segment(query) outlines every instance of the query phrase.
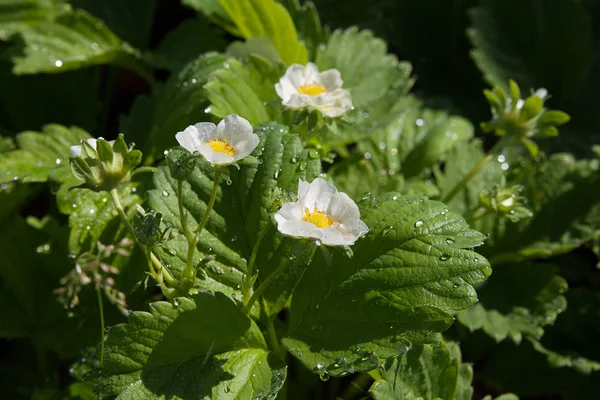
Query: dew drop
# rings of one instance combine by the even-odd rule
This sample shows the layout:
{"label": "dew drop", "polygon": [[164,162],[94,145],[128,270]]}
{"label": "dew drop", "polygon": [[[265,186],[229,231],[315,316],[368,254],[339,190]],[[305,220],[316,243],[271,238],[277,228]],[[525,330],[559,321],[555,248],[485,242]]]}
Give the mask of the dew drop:
{"label": "dew drop", "polygon": [[224,390],[225,393],[229,393],[231,389],[229,388],[231,387],[225,387]]}
{"label": "dew drop", "polygon": [[325,368],[325,364],[320,362],[318,364],[317,362],[316,368],[317,370],[321,370]]}
{"label": "dew drop", "polygon": [[446,243],[450,245],[455,243],[455,240],[453,238],[449,237],[445,239]]}
{"label": "dew drop", "polygon": [[367,152],[364,153],[364,158],[368,160],[371,158],[371,153]]}
{"label": "dew drop", "polygon": [[446,253],[442,253],[439,257],[440,260],[442,261],[446,261],[450,259],[451,257],[450,255]]}
{"label": "dew drop", "polygon": [[323,372],[323,373],[319,375],[320,380],[326,382],[324,381],[328,381],[330,377],[330,374],[326,371]]}
{"label": "dew drop", "polygon": [[297,163],[299,158],[296,154],[295,156],[293,156],[290,160],[291,163]]}
{"label": "dew drop", "polygon": [[232,184],[232,180],[231,179],[227,179],[226,182],[226,184],[230,186]]}
{"label": "dew drop", "polygon": [[424,224],[423,220],[417,220],[414,225],[416,229],[417,228],[422,227]]}
{"label": "dew drop", "polygon": [[382,236],[385,237],[394,229],[394,226],[392,225],[388,225],[390,226],[385,227],[382,232]]}
{"label": "dew drop", "polygon": [[56,62],[55,60],[55,66],[60,68],[62,65],[63,64],[61,60],[57,60]]}
{"label": "dew drop", "polygon": [[99,46],[98,43],[92,43],[91,46],[92,50],[98,50]]}
{"label": "dew drop", "polygon": [[317,239],[315,242],[315,243],[317,246],[321,246],[322,242],[322,241]]}
{"label": "dew drop", "polygon": [[60,165],[62,161],[60,158],[57,158],[55,161],[56,165]]}
{"label": "dew drop", "polygon": [[168,197],[169,195],[169,191],[168,193],[165,189],[162,193],[162,194],[164,197]]}

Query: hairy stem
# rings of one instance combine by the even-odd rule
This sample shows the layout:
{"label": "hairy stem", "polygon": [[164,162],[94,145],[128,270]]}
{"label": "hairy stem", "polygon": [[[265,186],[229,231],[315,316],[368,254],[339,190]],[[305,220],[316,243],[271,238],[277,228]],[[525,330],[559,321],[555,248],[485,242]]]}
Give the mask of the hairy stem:
{"label": "hairy stem", "polygon": [[253,271],[256,258],[259,249],[266,235],[270,229],[270,222],[268,225],[263,228],[259,235],[255,244],[249,261],[247,270],[242,285],[242,289],[243,301],[245,305],[250,299],[253,280]]}
{"label": "hairy stem", "polygon": [[501,144],[503,144],[504,140],[500,139],[492,148],[487,155],[474,166],[461,181],[456,184],[456,185],[441,201],[446,204],[454,198],[460,191],[464,189],[470,180],[477,175],[477,174],[482,168],[486,166],[488,162],[492,159],[499,148]]}
{"label": "hairy stem", "polygon": [[122,221],[125,225],[132,236],[145,255],[150,255],[149,261],[155,266],[158,272],[162,271],[166,282],[174,287],[178,287],[177,282],[171,274],[167,269],[163,267],[162,262],[150,251],[146,247],[138,241],[134,228],[130,222],[125,212],[121,202],[120,197],[116,188],[115,188],[110,191],[111,198],[114,204]]}
{"label": "hairy stem", "polygon": [[96,287],[98,303],[100,317],[101,329],[101,345],[100,362],[100,366],[103,366],[104,355],[105,339],[105,324],[103,308],[102,294],[101,287]]}
{"label": "hairy stem", "polygon": [[279,265],[277,269],[270,274],[264,282],[263,281],[253,294],[247,303],[245,303],[245,314],[248,315],[253,305],[256,301],[268,287],[289,265],[289,261],[286,259]]}

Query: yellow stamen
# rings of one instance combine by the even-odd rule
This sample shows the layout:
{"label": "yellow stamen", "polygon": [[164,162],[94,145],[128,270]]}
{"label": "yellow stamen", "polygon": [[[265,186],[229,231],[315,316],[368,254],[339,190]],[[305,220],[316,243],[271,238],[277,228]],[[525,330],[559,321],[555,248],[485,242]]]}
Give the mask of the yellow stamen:
{"label": "yellow stamen", "polygon": [[324,93],[328,92],[327,91],[323,85],[317,84],[312,84],[308,83],[310,84],[305,84],[299,87],[298,89],[299,93],[309,95],[309,96],[318,95]]}
{"label": "yellow stamen", "polygon": [[203,142],[204,145],[208,144],[213,151],[223,153],[228,155],[232,157],[237,149],[229,142],[225,140],[221,140],[217,138],[213,138],[208,142]]}
{"label": "yellow stamen", "polygon": [[309,222],[313,224],[319,228],[329,228],[333,224],[334,220],[330,216],[326,215],[324,211],[318,211],[315,207],[311,213],[308,209],[305,210],[305,214],[302,218],[303,221]]}

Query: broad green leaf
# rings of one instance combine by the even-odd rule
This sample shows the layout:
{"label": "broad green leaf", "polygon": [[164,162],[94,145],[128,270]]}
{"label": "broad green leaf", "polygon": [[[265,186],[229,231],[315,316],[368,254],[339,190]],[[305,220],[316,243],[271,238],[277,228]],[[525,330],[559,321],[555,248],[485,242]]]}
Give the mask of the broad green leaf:
{"label": "broad green leaf", "polygon": [[[289,134],[283,125],[271,124],[254,128],[261,141],[252,155],[262,160],[260,164],[242,165],[240,171],[230,169],[232,185],[228,185],[225,178],[221,178],[216,203],[198,244],[195,259],[195,265],[207,254],[215,254],[217,259],[206,266],[207,280],[196,279],[196,284],[211,290],[232,294],[240,288],[241,281],[253,248],[261,231],[268,225],[272,192],[276,187],[296,194],[299,178],[311,181],[320,173],[320,161],[318,156],[303,148],[297,135]],[[283,281],[273,286],[283,292],[290,292],[298,281],[293,281],[294,265],[306,264],[305,248],[309,244],[285,245],[280,249],[280,237],[272,227],[262,244],[256,264],[262,276],[276,267],[280,261],[296,255],[297,259],[291,263],[289,275],[282,276]],[[148,192],[149,205],[154,210],[162,213],[165,223],[180,228],[178,207],[177,184],[166,167],[161,167],[154,175],[155,190]],[[213,177],[205,175],[198,166],[188,182],[183,184],[183,204],[187,214],[189,227],[194,230],[203,215],[213,187]],[[181,234],[167,243],[173,250],[162,250],[158,253],[171,267],[175,274],[179,274],[185,265],[187,243]],[[283,295],[276,290],[267,292],[274,303]],[[178,151],[174,149],[168,157],[178,157]]]}
{"label": "broad green leaf", "polygon": [[336,376],[376,368],[380,359],[399,355],[409,347],[412,340],[418,343],[434,340],[431,333],[446,330],[453,321],[450,312],[466,308],[476,302],[477,298],[473,285],[481,284],[491,273],[487,260],[469,249],[481,245],[485,237],[478,232],[471,230],[462,218],[448,209],[444,204],[417,195],[403,196],[397,193],[389,193],[371,201],[363,207],[361,218],[371,230],[351,248],[355,255],[350,260],[344,252],[324,248],[316,254],[295,291],[290,308],[291,327],[289,336],[283,340],[289,351],[311,370]]}
{"label": "broad green leaf", "polygon": [[194,9],[202,14],[212,21],[225,29],[235,36],[242,36],[223,7],[218,0],[182,0],[183,5]]}
{"label": "broad green leaf", "polygon": [[266,37],[272,40],[282,59],[288,65],[293,63],[306,64],[308,60],[306,47],[299,40],[293,21],[285,7],[274,0],[249,0],[245,1],[231,0],[219,0],[220,4],[234,23],[240,36],[246,39],[257,37]]}
{"label": "broad green leaf", "polygon": [[472,25],[468,32],[473,47],[472,56],[488,83],[507,89],[508,80],[513,79],[526,88],[546,87],[554,96],[563,101],[571,97],[579,88],[588,71],[591,54],[591,21],[583,4],[567,0],[548,2],[512,0],[497,2],[493,0],[482,0],[470,13]]}
{"label": "broad green leaf", "polygon": [[304,42],[308,52],[308,59],[312,61],[319,45],[326,42],[328,38],[328,29],[324,29],[315,6],[312,2],[304,2],[301,4],[299,0],[286,0],[281,3],[285,4],[297,29],[300,40]]}
{"label": "broad green leaf", "polygon": [[84,9],[92,15],[102,21],[112,31],[120,38],[137,48],[147,48],[155,15],[156,0],[147,0],[136,2],[128,2],[120,0],[105,0],[101,1],[91,0],[70,0],[74,7]]}
{"label": "broad green leaf", "polygon": [[[550,264],[534,263],[513,263],[515,264],[494,265],[494,273],[490,278],[486,286],[479,290],[480,302],[467,309],[458,313],[459,322],[472,330],[482,329],[498,342],[508,338],[519,344],[523,336],[539,337],[543,335],[545,326],[553,324],[559,314],[565,310],[567,303],[563,295],[567,288],[567,283],[562,277],[558,276],[558,268]],[[505,293],[512,293],[508,297]]]}
{"label": "broad green leaf", "polygon": [[264,123],[275,117],[275,110],[267,108],[266,103],[279,99],[273,87],[283,73],[282,68],[273,64],[259,56],[250,56],[246,63],[231,59],[220,69],[213,73],[205,86],[208,98],[211,103],[209,112],[221,119],[231,114],[237,114],[246,119],[252,124]]}
{"label": "broad green leaf", "polygon": [[31,28],[20,32],[23,43],[13,58],[14,65],[13,72],[17,74],[33,74],[42,72],[55,73],[100,64],[111,64],[132,70],[149,81],[153,79],[145,64],[141,62],[139,52],[126,43],[122,41],[99,20],[82,10],[77,10],[60,16],[53,22],[43,22]]}
{"label": "broad green leaf", "polygon": [[52,124],[44,126],[43,132],[26,131],[19,134],[16,139],[19,149],[0,154],[0,182],[5,183],[14,181],[31,182],[46,182],[50,173],[59,173],[57,169],[69,169],[69,147],[79,144],[81,140],[89,137],[88,133],[76,127],[67,128],[61,125]]}
{"label": "broad green leaf", "polygon": [[226,53],[240,60],[246,60],[253,54],[264,58],[272,63],[277,64],[281,63],[282,61],[280,56],[270,39],[265,37],[254,37],[243,42],[241,41],[235,41],[228,46]]}
{"label": "broad green leaf", "polygon": [[0,266],[0,286],[3,292],[2,299],[6,301],[2,314],[3,322],[0,333],[6,337],[22,336],[27,337],[34,343],[41,355],[49,350],[54,352],[61,357],[76,357],[85,346],[91,345],[97,341],[99,325],[97,315],[97,304],[94,300],[91,310],[84,302],[68,316],[64,309],[56,299],[55,289],[60,285],[59,280],[71,267],[62,248],[50,242],[48,236],[42,232],[27,225],[24,219],[17,215],[4,222],[0,234],[3,260]]}
{"label": "broad green leaf", "polygon": [[471,400],[473,395],[473,387],[471,386],[473,378],[473,368],[471,364],[462,362],[462,356],[460,347],[457,343],[449,342],[447,344],[453,358],[457,359],[458,367],[458,372],[455,397],[454,395],[454,400]]}
{"label": "broad green leaf", "polygon": [[198,18],[184,21],[172,30],[168,32],[158,45],[154,51],[148,56],[155,67],[167,69],[171,71],[177,71],[183,69],[189,63],[196,59],[201,54],[211,51],[219,51],[225,48],[227,43],[224,39],[223,32],[212,26],[205,20]]}
{"label": "broad green leaf", "polygon": [[119,399],[154,399],[158,398],[179,399],[222,399],[235,398],[274,399],[285,380],[286,371],[283,362],[268,351],[261,331],[251,319],[243,315],[238,306],[223,294],[204,292],[189,298],[176,299],[174,304],[160,302],[150,303],[150,312],[132,312],[129,316],[129,323],[111,327],[105,346],[104,363],[102,367],[87,374],[85,379],[94,383],[99,391],[108,394],[119,394]]}
{"label": "broad green leaf", "polygon": [[89,68],[57,74],[14,75],[11,70],[12,64],[0,62],[0,79],[3,89],[0,93],[0,126],[10,132],[18,132],[26,130],[38,130],[50,121],[54,124],[69,126],[75,125],[92,133],[99,123],[98,119],[102,104],[100,100],[102,79],[102,71],[98,68]]}
{"label": "broad green leaf", "polygon": [[19,32],[46,21],[51,21],[59,15],[69,10],[69,6],[62,0],[0,0],[0,40],[8,40],[15,32]]}
{"label": "broad green leaf", "polygon": [[[26,200],[37,192],[38,188],[34,186],[22,184],[18,182],[11,183],[4,183],[0,184],[0,223],[12,216],[16,212],[25,205],[27,204]],[[2,159],[2,155],[0,153],[0,160]]]}
{"label": "broad green leaf", "polygon": [[412,86],[414,79],[410,78],[411,64],[399,62],[395,56],[388,53],[386,44],[382,39],[375,37],[371,31],[365,30],[360,31],[356,28],[351,28],[344,31],[338,30],[331,35],[327,44],[319,48],[316,55],[315,62],[321,71],[334,68],[340,71],[343,82],[343,88],[349,90],[352,96],[353,105],[357,108],[361,109],[373,102],[378,100],[387,95],[390,90],[398,96],[406,93]]}
{"label": "broad green leaf", "polygon": [[375,400],[411,400],[421,399],[425,400],[446,399],[454,399],[456,389],[459,366],[458,360],[453,358],[449,348],[442,342],[439,346],[425,345],[416,346],[407,353],[396,359],[392,359],[387,361],[382,372],[382,379],[376,380],[369,391]]}
{"label": "broad green leaf", "polygon": [[146,164],[150,164],[163,157],[163,151],[167,148],[176,144],[175,134],[190,125],[210,119],[205,110],[208,105],[206,98],[207,94],[203,87],[212,72],[223,67],[226,57],[216,53],[209,53],[199,57],[185,66],[182,70],[172,75],[164,85],[157,85],[150,96],[138,96],[128,116],[122,118],[120,127],[127,140],[136,142],[144,154]]}
{"label": "broad green leaf", "polygon": [[[66,183],[61,186],[57,194],[57,204],[60,211],[64,214],[69,215],[69,224],[70,230],[68,244],[70,254],[77,255],[95,248],[98,241],[107,244],[117,243],[122,237],[125,230],[118,216],[116,208],[107,192],[95,192],[89,189],[73,187],[82,183],[72,176]],[[127,210],[141,201],[138,191],[138,184],[134,183],[119,186],[119,192],[123,207]]]}

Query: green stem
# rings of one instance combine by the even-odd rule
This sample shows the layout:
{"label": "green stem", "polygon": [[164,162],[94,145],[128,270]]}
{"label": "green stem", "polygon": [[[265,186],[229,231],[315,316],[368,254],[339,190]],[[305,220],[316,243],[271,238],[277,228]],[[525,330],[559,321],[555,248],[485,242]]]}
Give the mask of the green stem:
{"label": "green stem", "polygon": [[182,186],[183,182],[182,181],[178,181],[178,204],[180,216],[180,221],[182,228],[183,231],[186,238],[189,242],[189,233],[187,227],[187,219],[184,213],[183,200],[182,192],[183,190]]}
{"label": "green stem", "polygon": [[261,284],[253,294],[249,300],[245,305],[245,314],[248,315],[254,303],[262,294],[275,279],[288,267],[289,263],[287,260],[284,260],[278,268],[269,275],[265,281],[261,283]]}
{"label": "green stem", "polygon": [[267,320],[267,327],[269,340],[273,350],[275,354],[279,355],[281,354],[281,350],[274,326],[273,321],[271,317],[270,316]]}
{"label": "green stem", "polygon": [[100,366],[103,366],[104,355],[105,339],[105,325],[103,308],[102,293],[101,288],[97,287],[96,291],[97,291],[98,304],[99,308],[101,327],[101,347],[100,362]]}
{"label": "green stem", "polygon": [[110,192],[111,197],[114,204],[122,221],[126,226],[128,230],[138,245],[143,251],[145,255],[150,254],[150,260],[159,271],[163,270],[164,277],[168,284],[174,286],[172,287],[177,287],[177,282],[171,274],[167,269],[163,267],[162,263],[152,252],[147,250],[146,246],[145,246],[138,241],[134,228],[128,219],[121,202],[117,189],[113,188]]}
{"label": "green stem", "polygon": [[242,287],[243,300],[244,304],[249,301],[251,296],[250,292],[252,288],[253,271],[255,262],[260,246],[263,242],[264,238],[270,229],[270,224],[268,221],[268,225],[263,228],[259,235],[255,244],[249,261],[248,266]]}
{"label": "green stem", "polygon": [[462,190],[463,190],[470,180],[486,165],[494,157],[495,153],[500,147],[504,140],[500,139],[492,148],[487,155],[474,166],[469,172],[441,201],[446,204],[450,201]]}
{"label": "green stem", "polygon": [[219,167],[215,165],[214,173],[213,188],[207,207],[201,220],[194,234],[190,234],[191,238],[188,238],[188,249],[186,267],[182,274],[183,278],[193,280],[196,272],[193,265],[193,258],[200,235],[208,220],[211,212],[214,206],[219,186]]}

